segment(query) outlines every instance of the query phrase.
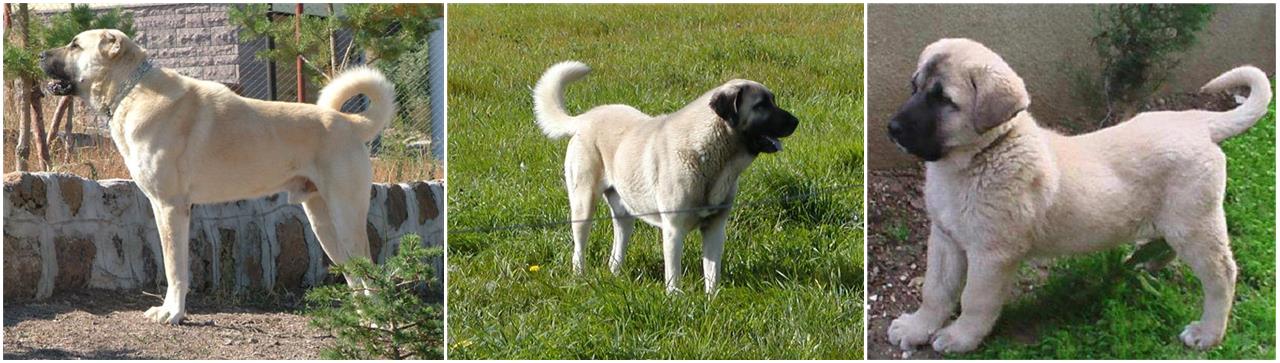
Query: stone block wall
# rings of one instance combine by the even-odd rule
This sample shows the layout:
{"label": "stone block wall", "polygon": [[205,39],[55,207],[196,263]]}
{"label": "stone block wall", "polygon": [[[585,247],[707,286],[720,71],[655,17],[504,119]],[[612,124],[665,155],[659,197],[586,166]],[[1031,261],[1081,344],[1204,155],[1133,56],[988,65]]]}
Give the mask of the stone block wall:
{"label": "stone block wall", "polygon": [[[67,174],[14,172],[4,176],[3,237],[4,298],[8,301],[45,298],[57,291],[87,288],[159,290],[165,283],[159,237],[148,200],[131,180],[90,180]],[[221,290],[235,292],[304,288],[325,280],[330,262],[316,239],[300,205],[288,204],[285,194],[221,204],[199,205],[193,208],[190,241],[193,292]],[[367,229],[374,259],[380,263],[397,251],[402,236],[412,233],[422,236],[424,246],[443,246],[443,185],[439,181],[372,185]],[[444,270],[443,257],[432,262],[441,276]]]}

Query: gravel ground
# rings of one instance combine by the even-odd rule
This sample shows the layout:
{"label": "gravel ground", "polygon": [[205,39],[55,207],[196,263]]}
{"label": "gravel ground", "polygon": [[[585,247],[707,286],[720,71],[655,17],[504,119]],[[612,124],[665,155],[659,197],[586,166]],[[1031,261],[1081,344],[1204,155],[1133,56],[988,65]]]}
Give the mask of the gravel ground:
{"label": "gravel ground", "polygon": [[160,325],[143,320],[142,314],[148,307],[160,303],[160,298],[146,295],[138,291],[87,290],[82,292],[59,294],[43,301],[3,304],[3,359],[317,359],[321,349],[329,344],[332,338],[328,333],[309,326],[307,318],[281,307],[266,308],[230,306],[200,294],[189,295],[187,320],[179,326]]}

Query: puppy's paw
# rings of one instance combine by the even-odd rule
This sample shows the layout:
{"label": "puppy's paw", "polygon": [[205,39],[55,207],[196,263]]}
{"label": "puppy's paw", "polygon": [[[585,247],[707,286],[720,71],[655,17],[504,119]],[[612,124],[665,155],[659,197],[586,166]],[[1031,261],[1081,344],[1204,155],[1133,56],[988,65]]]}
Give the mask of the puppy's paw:
{"label": "puppy's paw", "polygon": [[1200,350],[1206,350],[1219,344],[1223,337],[1223,333],[1203,327],[1198,320],[1186,326],[1184,330],[1179,336],[1184,344],[1192,348]]}
{"label": "puppy's paw", "polygon": [[172,325],[177,325],[183,321],[185,317],[185,309],[180,307],[176,308],[165,305],[152,307],[144,313],[145,318],[153,322]]}
{"label": "puppy's paw", "polygon": [[927,324],[915,314],[903,314],[891,322],[888,332],[889,343],[906,351],[914,350],[914,347],[928,343],[931,335],[939,326]]}
{"label": "puppy's paw", "polygon": [[935,351],[942,353],[962,353],[971,351],[977,348],[982,340],[983,336],[976,334],[972,334],[962,327],[953,324],[937,332],[933,340],[932,346]]}

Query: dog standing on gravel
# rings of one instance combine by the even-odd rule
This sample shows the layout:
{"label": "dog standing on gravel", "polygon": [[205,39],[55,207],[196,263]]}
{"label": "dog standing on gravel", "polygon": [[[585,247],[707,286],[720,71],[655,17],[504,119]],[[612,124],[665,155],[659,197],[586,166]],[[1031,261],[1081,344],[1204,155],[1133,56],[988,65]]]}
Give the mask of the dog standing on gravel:
{"label": "dog standing on gravel", "polygon": [[700,228],[703,238],[703,265],[706,293],[715,293],[725,238],[725,229],[737,188],[738,177],[759,154],[778,152],[783,148],[780,139],[793,133],[799,123],[795,117],[775,104],[773,93],[759,83],[747,80],[732,80],[708,92],[674,113],[653,117],[627,105],[603,105],[576,116],[568,115],[563,102],[563,86],[586,75],[590,70],[584,63],[569,61],[554,65],[543,74],[533,91],[536,121],[544,134],[553,139],[571,136],[565,159],[565,179],[570,201],[573,236],[573,268],[578,274],[583,271],[592,215],[599,198],[603,196],[610,208],[614,225],[614,242],[609,263],[612,273],[619,274],[636,217],[662,230],[666,289],[669,293],[678,291],[684,237],[691,229]]}
{"label": "dog standing on gravel", "polygon": [[[78,34],[69,45],[42,52],[40,64],[52,81],[47,90],[56,95],[81,95],[93,109],[110,117],[110,134],[137,185],[150,200],[160,234],[168,287],[163,305],[150,308],[144,315],[152,321],[178,325],[185,317],[185,298],[190,285],[189,239],[190,211],[193,204],[225,202],[288,191],[290,203],[301,203],[326,254],[337,264],[354,257],[370,257],[369,246],[365,229],[372,176],[371,163],[366,145],[388,123],[395,110],[393,84],[374,69],[358,68],[342,73],[321,91],[317,105],[264,101],[240,97],[221,84],[194,79],[151,65],[146,51],[118,30],[91,30]],[[371,100],[367,111],[349,115],[338,111],[344,101],[361,93]],[[348,284],[354,286],[363,282],[347,277]]]}
{"label": "dog standing on gravel", "polygon": [[[1226,158],[1217,143],[1247,130],[1266,113],[1272,94],[1267,76],[1255,67],[1241,67],[1227,72],[1207,83],[1201,91],[1218,91],[1248,85],[1250,95],[1239,108],[1224,112],[1197,110],[1142,113],[1116,126],[1080,136],[1063,136],[1038,126],[1027,110],[1030,101],[1022,79],[994,52],[969,39],[942,39],[923,50],[911,82],[914,93],[889,122],[889,135],[900,147],[926,161],[925,197],[931,229],[927,244],[927,267],[919,310],[896,318],[888,329],[889,341],[905,350],[930,342],[938,353],[973,351],[993,328],[1020,263],[1028,258],[1098,251],[1129,242],[1163,238],[1203,284],[1204,299],[1201,319],[1186,326],[1179,337],[1187,346],[1204,350],[1222,342],[1233,298],[1236,269],[1230,248],[1223,206],[1226,178]],[[958,318],[946,327],[958,300],[962,310]]]}

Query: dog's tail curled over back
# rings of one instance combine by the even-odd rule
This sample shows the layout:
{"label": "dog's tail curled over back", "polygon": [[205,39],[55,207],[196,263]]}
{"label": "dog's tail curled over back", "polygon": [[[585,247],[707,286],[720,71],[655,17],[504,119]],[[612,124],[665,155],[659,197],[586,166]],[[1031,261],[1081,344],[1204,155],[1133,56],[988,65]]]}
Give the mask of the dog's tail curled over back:
{"label": "dog's tail curled over back", "polygon": [[574,135],[577,129],[572,116],[567,113],[564,104],[564,86],[583,77],[591,70],[586,64],[576,61],[565,61],[552,66],[540,78],[533,91],[535,119],[538,125],[546,136],[555,139]]}
{"label": "dog's tail curled over back", "polygon": [[342,106],[348,99],[359,94],[364,94],[369,100],[369,104],[365,111],[358,114],[364,118],[355,123],[360,138],[366,142],[372,141],[382,129],[388,125],[396,110],[394,84],[390,81],[378,70],[368,67],[357,67],[345,71],[336,77],[320,91],[316,105],[340,111]]}
{"label": "dog's tail curled over back", "polygon": [[1241,133],[1252,127],[1256,122],[1266,114],[1272,95],[1270,82],[1264,72],[1254,66],[1242,66],[1224,73],[1209,82],[1200,89],[1201,92],[1212,92],[1221,91],[1234,87],[1247,85],[1250,89],[1250,94],[1244,103],[1235,109],[1219,113],[1211,120],[1209,125],[1211,138],[1216,143]]}

